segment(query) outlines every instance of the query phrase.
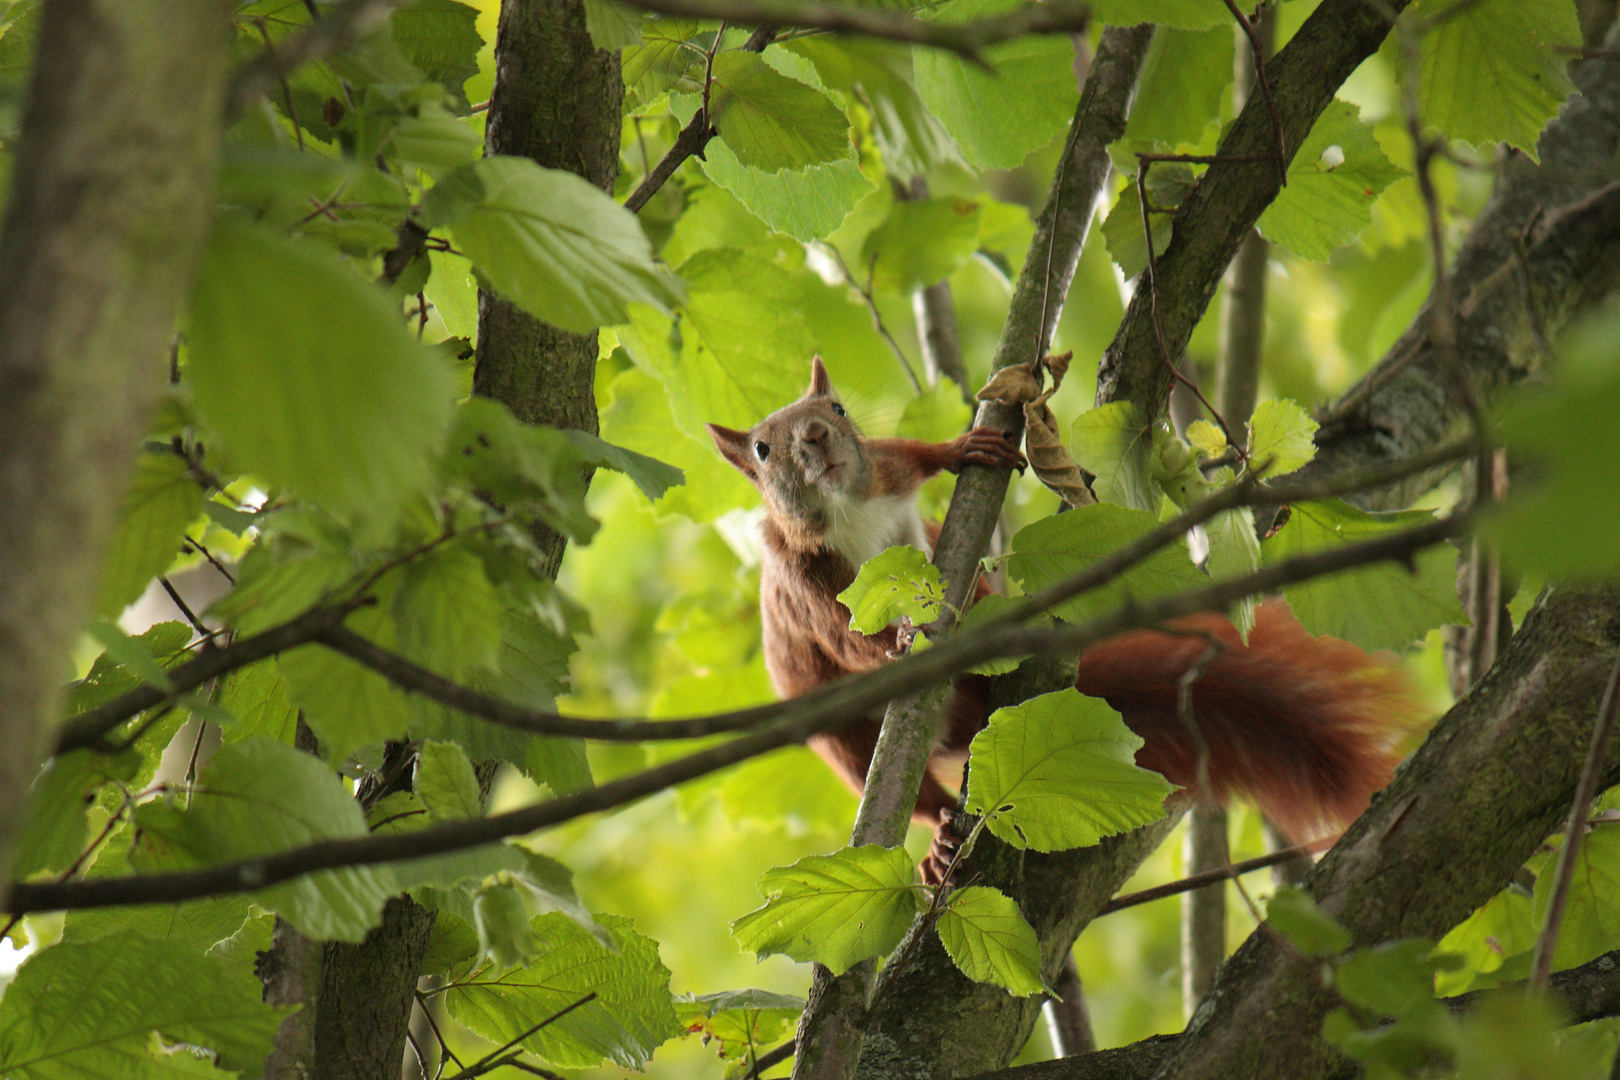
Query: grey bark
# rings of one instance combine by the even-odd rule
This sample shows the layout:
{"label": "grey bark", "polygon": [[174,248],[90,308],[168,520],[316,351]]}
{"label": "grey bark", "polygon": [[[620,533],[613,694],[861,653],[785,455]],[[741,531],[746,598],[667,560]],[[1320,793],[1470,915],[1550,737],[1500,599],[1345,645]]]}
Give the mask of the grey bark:
{"label": "grey bark", "polygon": [[[1543,365],[1546,358],[1538,337],[1548,337],[1620,286],[1620,192],[1615,192],[1610,164],[1620,150],[1620,64],[1599,59],[1578,65],[1574,78],[1580,92],[1567,102],[1539,140],[1540,165],[1515,152],[1504,163],[1496,192],[1475,221],[1454,262],[1451,285],[1457,299],[1457,348],[1475,395],[1486,402]],[[1299,475],[1325,475],[1398,459],[1442,443],[1461,425],[1466,411],[1438,350],[1429,338],[1427,314],[1421,314],[1375,368],[1322,417],[1317,456]],[[1403,507],[1436,482],[1436,476],[1418,476],[1359,501],[1370,509]],[[1543,219],[1522,259],[1517,246],[1533,216]],[[1610,30],[1609,48],[1620,46],[1620,31]]]}
{"label": "grey bark", "polygon": [[[1106,31],[1087,83],[1067,147],[1014,294],[992,369],[1040,358],[1048,346],[1090,224],[1092,204],[1108,170],[1107,145],[1121,135],[1136,79],[1152,33],[1150,26]],[[851,841],[895,846],[903,840],[948,688],[938,687],[897,699],[887,710]],[[818,964],[798,1034],[793,1077],[836,1080],[856,1074],[871,966],[860,966],[838,979]],[[960,476],[935,554],[947,591],[945,614],[928,630],[936,637],[949,631],[951,609],[960,609],[972,585],[977,561],[987,549],[1009,482],[1009,471],[970,466]],[[984,402],[976,420],[1015,433],[1022,431],[1022,414],[1017,408]],[[878,1046],[874,1061],[888,1053]],[[879,1034],[876,1026],[867,1026],[868,1035]]]}
{"label": "grey bark", "polygon": [[314,1045],[318,1076],[326,1080],[399,1080],[417,978],[436,914],[405,897],[396,897],[385,904],[382,921],[361,943],[328,942],[324,947],[321,990],[315,1016]]}
{"label": "grey bark", "polygon": [[270,949],[260,955],[255,972],[264,984],[264,1000],[271,1005],[294,1007],[299,1010],[289,1015],[279,1024],[263,1069],[263,1080],[315,1080],[315,1034],[321,977],[322,945],[303,936],[284,920],[276,917]]}
{"label": "grey bark", "polygon": [[24,798],[43,755],[42,735],[56,716],[72,641],[89,613],[104,545],[115,523],[146,419],[164,384],[166,347],[190,285],[210,216],[230,34],[227,5],[217,0],[156,0],[139,6],[112,0],[50,0],[44,6],[32,84],[23,120],[0,244],[0,478],[0,736],[0,871],[8,879]]}
{"label": "grey bark", "polygon": [[[587,32],[582,0],[504,0],[495,47],[496,75],[486,134],[486,153],[529,157],[544,167],[573,171],[610,193],[617,177],[623,88],[618,55],[596,49]],[[523,422],[598,432],[593,386],[597,353],[597,333],[576,334],[551,326],[490,291],[481,289],[474,392],[502,402]],[[564,549],[563,537],[541,528],[536,534],[546,558],[545,572],[554,577]]]}

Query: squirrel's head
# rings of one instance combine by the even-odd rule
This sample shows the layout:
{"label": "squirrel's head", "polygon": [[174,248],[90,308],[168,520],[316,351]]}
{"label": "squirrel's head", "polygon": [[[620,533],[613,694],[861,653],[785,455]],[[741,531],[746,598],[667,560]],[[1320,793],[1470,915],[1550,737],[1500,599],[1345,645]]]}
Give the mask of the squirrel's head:
{"label": "squirrel's head", "polygon": [[869,465],[861,447],[859,432],[837,400],[821,357],[813,358],[810,385],[800,399],[766,417],[747,432],[710,424],[706,427],[724,457],[755,484],[779,518],[804,522],[813,529],[826,521],[829,504],[860,496],[870,485]]}

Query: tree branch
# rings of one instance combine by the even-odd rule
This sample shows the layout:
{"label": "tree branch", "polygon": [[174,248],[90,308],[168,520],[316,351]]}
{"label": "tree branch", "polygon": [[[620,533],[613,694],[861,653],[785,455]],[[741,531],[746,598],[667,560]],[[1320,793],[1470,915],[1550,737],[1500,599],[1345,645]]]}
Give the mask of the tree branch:
{"label": "tree branch", "polygon": [[[992,369],[1040,358],[1045,352],[1091,223],[1093,204],[1110,167],[1106,147],[1122,135],[1132,94],[1154,30],[1148,27],[1106,29],[1089,73],[1057,173],[1015,288]],[[904,837],[949,688],[944,684],[888,703],[852,833],[852,844],[898,845]],[[794,1079],[843,1080],[853,1074],[860,1054],[872,965],[865,963],[837,978],[817,964],[797,1038]],[[1011,470],[967,466],[959,476],[932,561],[943,577],[946,602],[938,619],[927,628],[932,639],[941,639],[953,625],[951,612],[963,609],[1005,498]],[[1023,430],[1022,408],[987,401],[980,406],[975,422],[1015,434]]]}
{"label": "tree branch", "polygon": [[49,0],[43,5],[31,81],[10,180],[0,251],[0,460],[0,740],[0,873],[7,874],[48,727],[57,714],[72,641],[90,614],[105,546],[117,521],[137,446],[164,384],[164,357],[208,230],[220,143],[220,119],[231,37],[229,5],[218,0],[161,0],[133,6],[118,0]]}
{"label": "tree branch", "polygon": [[[1452,265],[1453,294],[1458,298],[1455,347],[1469,376],[1468,386],[1485,403],[1545,363],[1545,339],[1620,286],[1620,196],[1607,165],[1620,150],[1620,64],[1592,59],[1573,71],[1578,90],[1540,136],[1540,165],[1515,152],[1506,158],[1495,194],[1475,220]],[[1301,472],[1321,476],[1383,460],[1400,459],[1447,438],[1461,418],[1464,405],[1423,312],[1379,364],[1323,416],[1316,459]],[[1374,509],[1404,506],[1435,483],[1437,478],[1419,476],[1357,502]],[[1540,217],[1539,227],[1526,237],[1526,226]],[[1609,38],[1620,46],[1620,27]]]}
{"label": "tree branch", "polygon": [[[1253,95],[1232,125],[1218,150],[1214,160],[1177,212],[1171,242],[1156,263],[1158,306],[1166,354],[1179,357],[1215,291],[1222,274],[1259,217],[1281,189],[1275,166],[1277,131],[1263,95]],[[1385,16],[1400,13],[1410,0],[1371,4],[1363,0],[1324,0],[1266,68],[1288,158],[1293,156],[1343,80],[1382,43],[1390,28]],[[1153,319],[1153,296],[1138,288],[1099,369],[1097,402],[1128,400],[1136,403],[1144,417],[1156,416],[1169,387]]]}
{"label": "tree branch", "polygon": [[[672,146],[625,201],[624,206],[633,213],[638,212],[686,160],[694,155],[701,158],[708,143],[717,133],[710,124],[706,109],[700,109],[681,131]],[[754,32],[742,47],[742,51],[761,52],[775,38],[776,30],[774,26],[762,26]]]}
{"label": "tree branch", "polygon": [[728,25],[818,29],[843,34],[852,34],[942,49],[988,68],[981,50],[998,43],[1031,34],[1071,34],[1085,31],[1090,21],[1088,5],[1067,0],[1054,3],[1028,3],[1003,13],[960,22],[926,21],[902,12],[809,0],[621,0],[626,6],[680,18],[725,21]]}
{"label": "tree branch", "polygon": [[51,883],[13,883],[4,907],[10,913],[180,901],[199,897],[257,890],[307,873],[438,855],[498,841],[622,805],[844,724],[866,714],[878,703],[990,659],[1048,651],[1068,653],[1129,630],[1153,626],[1198,611],[1223,610],[1245,596],[1358,566],[1391,560],[1408,563],[1416,552],[1457,535],[1466,525],[1466,518],[1451,518],[1361,543],[1292,558],[1251,574],[1145,604],[1132,604],[1086,623],[1048,628],[996,625],[954,638],[860,678],[840,680],[811,695],[791,700],[775,720],[737,739],[595,788],[488,818],[448,823],[417,831],[326,841],[274,854],[191,871]]}

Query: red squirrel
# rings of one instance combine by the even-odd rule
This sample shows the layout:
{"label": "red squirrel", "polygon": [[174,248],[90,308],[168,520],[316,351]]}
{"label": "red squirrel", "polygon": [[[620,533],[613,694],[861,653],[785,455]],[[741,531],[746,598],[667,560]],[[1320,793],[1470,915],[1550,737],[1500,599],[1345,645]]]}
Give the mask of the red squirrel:
{"label": "red squirrel", "polygon": [[[707,425],[720,453],[759,489],[768,510],[762,526],[761,608],[765,662],[776,692],[786,699],[844,675],[873,670],[896,656],[897,627],[869,636],[849,629],[849,612],[835,597],[853,581],[859,565],[891,545],[908,544],[930,553],[939,528],[923,524],[915,501],[919,486],[942,470],[957,472],[967,463],[1009,469],[1024,464],[1016,447],[1002,432],[981,427],[946,443],[863,438],[836,398],[821,358],[815,357],[807,393],[746,431]],[[1386,785],[1398,760],[1394,744],[1417,720],[1418,700],[1401,670],[1347,642],[1308,634],[1280,598],[1261,602],[1246,646],[1225,616],[1209,613],[1176,620],[1173,626],[1214,635],[1226,644],[1192,684],[1194,716],[1208,749],[1208,796],[1222,803],[1234,795],[1250,799],[1296,842],[1338,833],[1365,809],[1373,792]],[[1145,741],[1136,761],[1183,788],[1197,786],[1197,752],[1178,714],[1179,679],[1209,649],[1206,637],[1139,630],[1099,643],[1082,654],[1075,685],[1080,692],[1105,699]],[[958,802],[944,785],[960,775],[972,737],[984,726],[988,709],[988,678],[968,674],[957,679],[913,816],[938,830]],[[810,746],[859,794],[863,788],[882,718],[880,714],[810,739]],[[937,878],[941,860],[930,858],[923,872]],[[976,596],[990,592],[981,579]]]}

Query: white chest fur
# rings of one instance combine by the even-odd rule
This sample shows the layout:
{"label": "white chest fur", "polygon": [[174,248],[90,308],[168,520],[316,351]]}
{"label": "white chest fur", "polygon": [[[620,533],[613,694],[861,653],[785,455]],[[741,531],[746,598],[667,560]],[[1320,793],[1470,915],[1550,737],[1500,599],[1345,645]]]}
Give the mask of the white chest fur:
{"label": "white chest fur", "polygon": [[907,544],[927,553],[931,551],[914,499],[910,497],[888,496],[861,501],[833,495],[828,501],[829,524],[826,533],[827,543],[845,557],[854,568],[891,546]]}

